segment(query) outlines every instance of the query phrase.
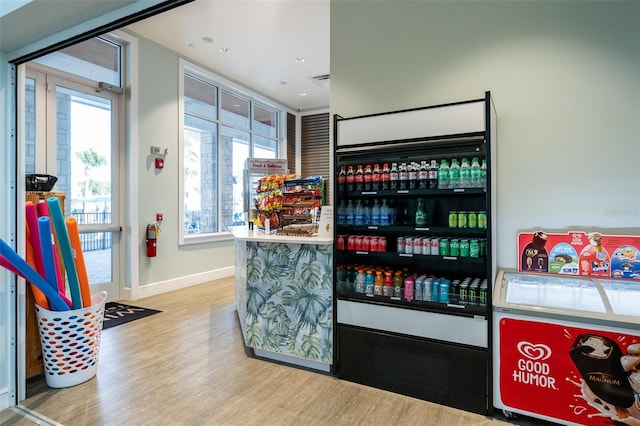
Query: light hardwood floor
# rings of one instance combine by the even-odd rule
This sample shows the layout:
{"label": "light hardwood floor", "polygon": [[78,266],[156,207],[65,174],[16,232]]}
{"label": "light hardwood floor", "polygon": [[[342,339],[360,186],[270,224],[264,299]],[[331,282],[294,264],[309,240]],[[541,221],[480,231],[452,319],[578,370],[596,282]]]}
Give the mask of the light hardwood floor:
{"label": "light hardwood floor", "polygon": [[[161,313],[103,331],[97,377],[83,384],[66,389],[52,389],[47,387],[43,378],[28,383],[27,398],[22,405],[64,425],[371,425],[480,425],[509,424],[498,419],[485,417],[337,379],[327,374],[309,371],[249,357],[245,352],[234,302],[233,278],[228,278],[140,300],[131,304],[161,310]],[[30,425],[34,423],[5,410],[0,418],[1,424]]]}

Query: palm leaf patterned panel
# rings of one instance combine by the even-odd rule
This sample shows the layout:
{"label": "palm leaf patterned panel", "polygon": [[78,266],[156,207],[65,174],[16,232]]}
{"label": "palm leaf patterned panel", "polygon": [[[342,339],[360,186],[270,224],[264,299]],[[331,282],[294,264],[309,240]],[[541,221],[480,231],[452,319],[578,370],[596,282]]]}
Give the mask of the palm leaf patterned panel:
{"label": "palm leaf patterned panel", "polygon": [[247,300],[246,313],[247,333],[246,340],[251,347],[294,356],[325,363],[332,363],[333,322],[332,289],[332,245],[248,242],[246,251],[247,257]]}

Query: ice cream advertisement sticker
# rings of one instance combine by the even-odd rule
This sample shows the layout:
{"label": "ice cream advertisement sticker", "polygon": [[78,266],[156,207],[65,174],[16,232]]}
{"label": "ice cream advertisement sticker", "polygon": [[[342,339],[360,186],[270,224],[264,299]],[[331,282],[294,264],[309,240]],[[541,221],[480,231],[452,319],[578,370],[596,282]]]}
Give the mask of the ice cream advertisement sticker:
{"label": "ice cream advertisement sticker", "polygon": [[640,336],[597,330],[592,330],[547,323],[505,318],[500,320],[500,352],[499,391],[502,402],[510,408],[538,414],[575,424],[588,425],[610,425],[617,424],[640,426]]}
{"label": "ice cream advertisement sticker", "polygon": [[518,235],[518,250],[519,256],[518,267],[520,272],[535,272],[570,275],[632,279],[640,280],[640,236],[609,235],[598,232],[589,232],[575,231],[564,234],[547,232],[539,230],[534,232],[523,232]]}

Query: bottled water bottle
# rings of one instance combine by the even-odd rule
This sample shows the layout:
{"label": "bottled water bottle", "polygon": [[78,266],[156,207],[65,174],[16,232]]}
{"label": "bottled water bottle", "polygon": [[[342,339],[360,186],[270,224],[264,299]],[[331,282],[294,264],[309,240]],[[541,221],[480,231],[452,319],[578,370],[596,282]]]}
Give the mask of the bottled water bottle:
{"label": "bottled water bottle", "polygon": [[378,204],[378,200],[374,198],[374,204],[372,208],[371,217],[371,224],[374,225],[380,225],[381,223],[381,213],[380,208]]}
{"label": "bottled water bottle", "polygon": [[363,211],[363,207],[361,202],[362,201],[358,199],[356,202],[356,205],[354,209],[354,221],[355,225],[364,225]]}
{"label": "bottled water bottle", "polygon": [[385,199],[382,200],[382,205],[380,209],[380,225],[383,226],[387,226],[391,224],[391,217],[390,210]]}
{"label": "bottled water bottle", "polygon": [[462,158],[462,162],[460,168],[460,188],[467,188],[471,187],[471,171],[469,163],[467,158]]}
{"label": "bottled water bottle", "polygon": [[355,219],[354,208],[351,200],[349,200],[346,209],[346,221],[347,225],[354,225],[355,221]]}
{"label": "bottled water bottle", "polygon": [[449,173],[449,188],[459,188],[460,186],[460,166],[458,163],[457,159],[452,159],[450,168]]}
{"label": "bottled water bottle", "polygon": [[342,199],[338,208],[338,224],[341,225],[346,225],[347,222],[346,217],[346,208],[345,204],[344,199]]}
{"label": "bottled water bottle", "polygon": [[441,189],[448,189],[449,187],[449,168],[447,160],[443,159],[440,166],[438,170],[438,188]]}
{"label": "bottled water bottle", "polygon": [[480,166],[478,161],[478,157],[473,157],[471,165],[470,178],[471,176],[471,187],[475,188],[479,188],[483,186],[481,179],[481,173]]}
{"label": "bottled water bottle", "polygon": [[363,224],[366,225],[370,225],[371,223],[371,208],[369,205],[369,200],[365,200],[365,203],[363,209]]}

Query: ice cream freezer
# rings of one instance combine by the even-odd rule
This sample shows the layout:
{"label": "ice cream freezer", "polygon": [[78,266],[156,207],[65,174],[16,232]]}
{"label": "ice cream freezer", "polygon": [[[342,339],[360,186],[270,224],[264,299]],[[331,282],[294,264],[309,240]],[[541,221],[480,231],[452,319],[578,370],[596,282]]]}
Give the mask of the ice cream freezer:
{"label": "ice cream freezer", "polygon": [[640,281],[500,271],[495,280],[493,294],[493,405],[509,417],[521,414],[568,425],[623,425],[640,426]]}

